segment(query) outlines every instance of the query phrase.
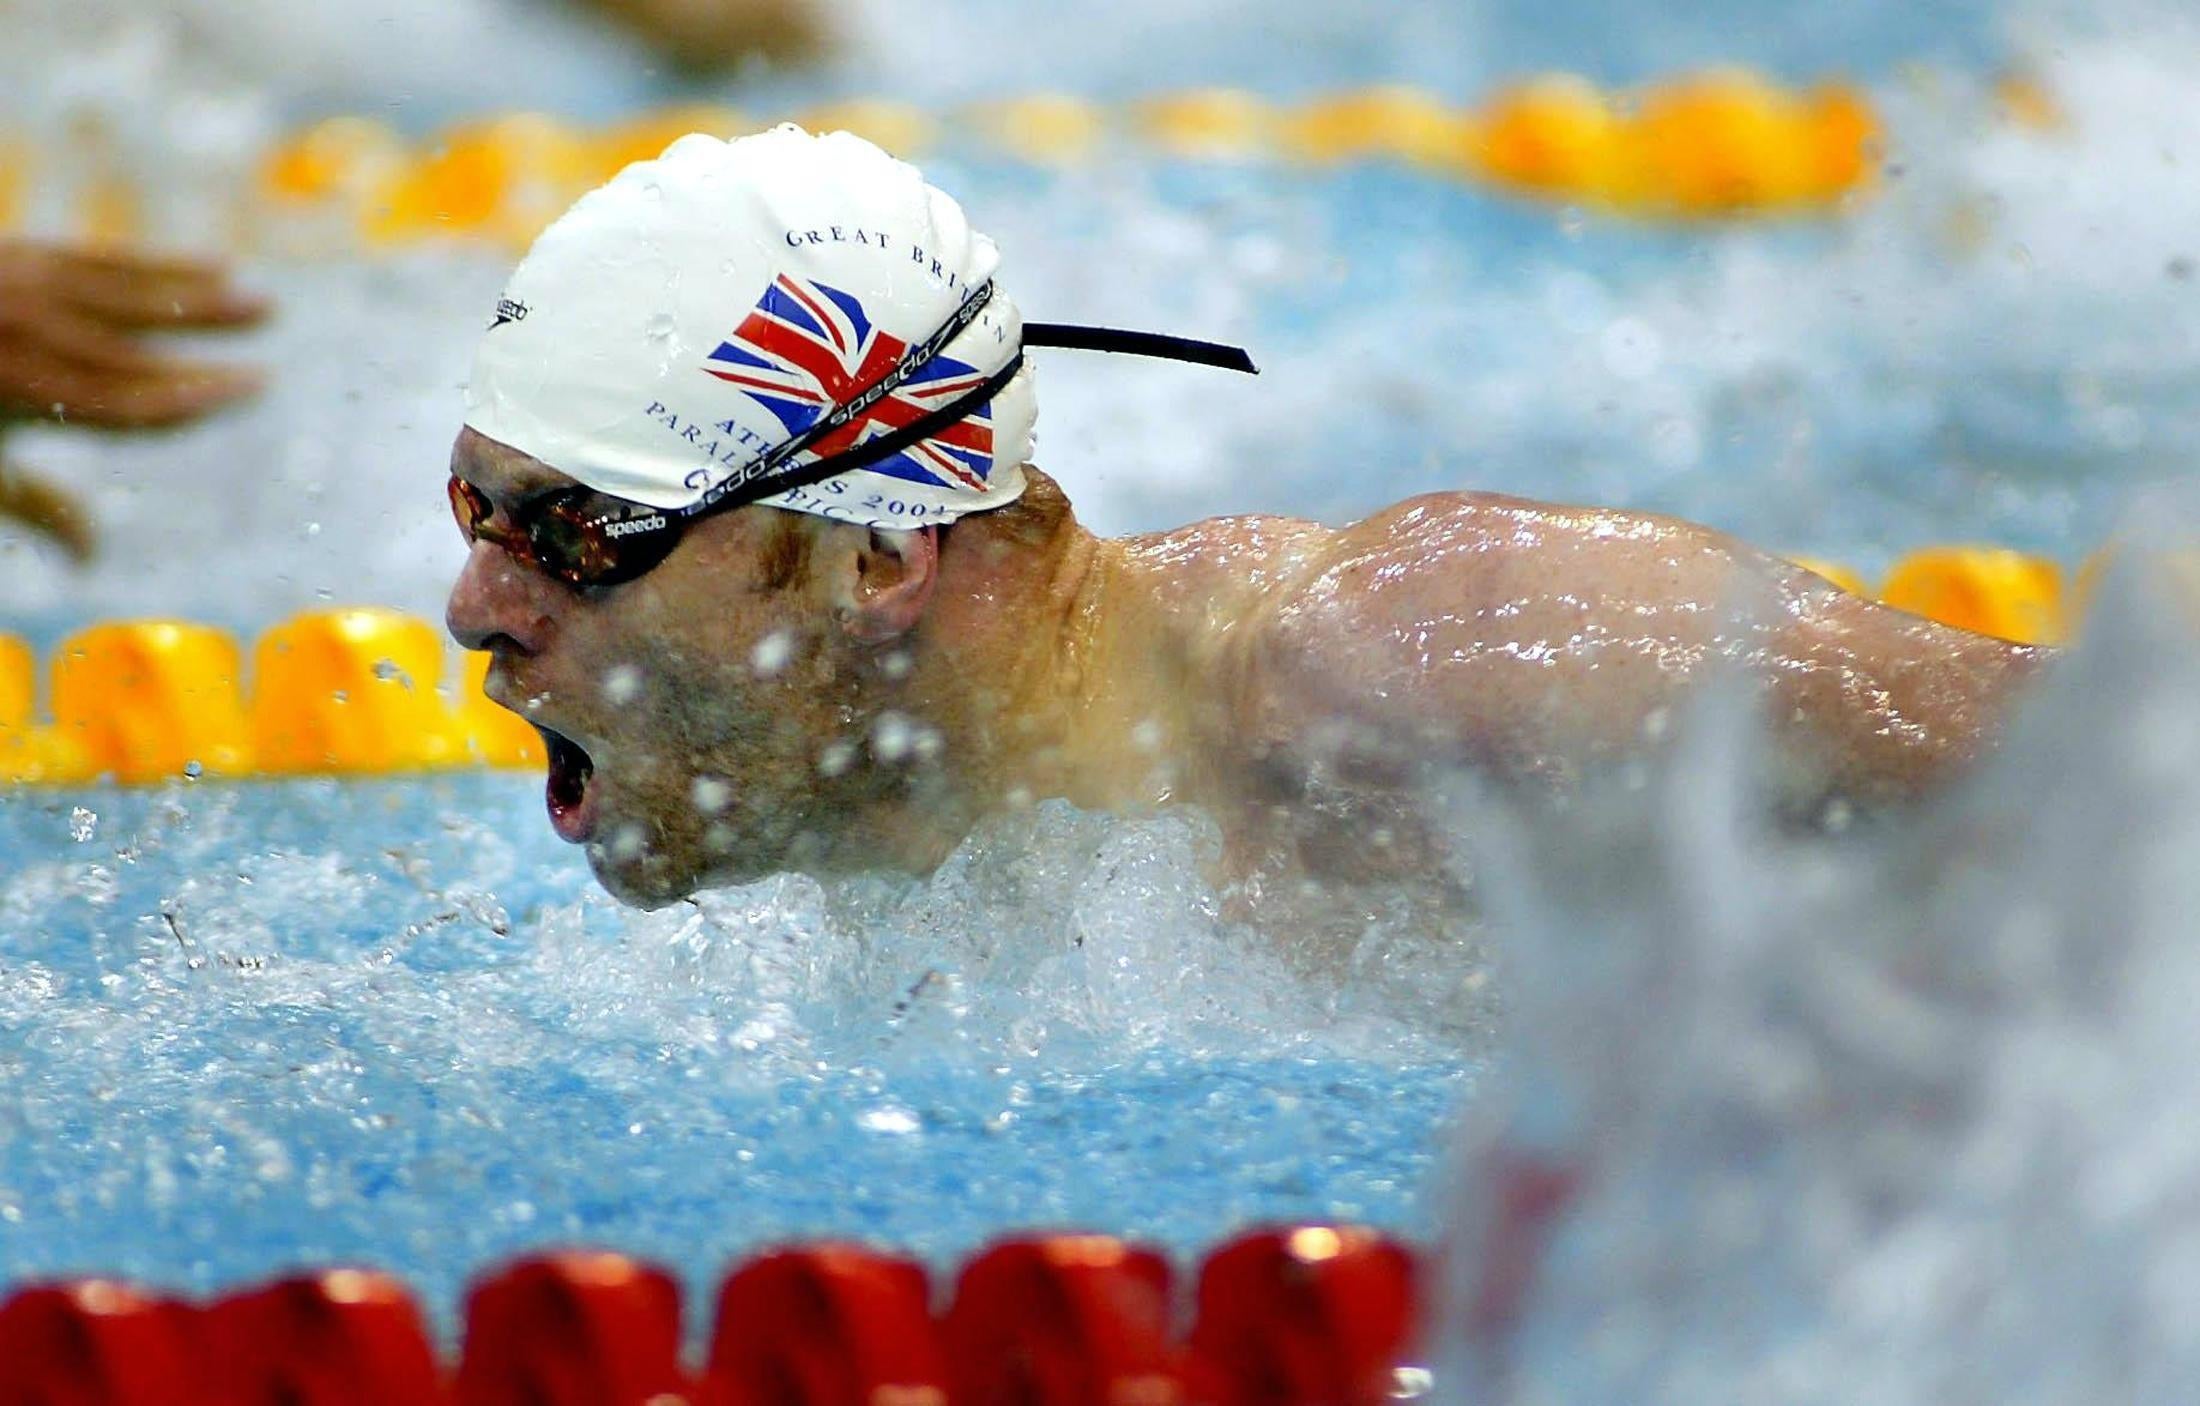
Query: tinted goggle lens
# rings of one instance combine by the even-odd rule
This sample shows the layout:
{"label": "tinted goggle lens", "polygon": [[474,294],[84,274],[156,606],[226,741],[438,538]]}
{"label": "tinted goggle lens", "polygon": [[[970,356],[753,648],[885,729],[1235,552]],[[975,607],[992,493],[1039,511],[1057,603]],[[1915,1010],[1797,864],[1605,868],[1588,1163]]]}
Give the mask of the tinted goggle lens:
{"label": "tinted goggle lens", "polygon": [[[524,534],[524,544],[499,537],[494,539],[552,577],[575,586],[608,586],[632,580],[658,565],[671,551],[681,536],[677,520],[662,512],[578,488],[553,494],[520,513],[517,525]],[[478,538],[495,510],[492,503],[474,486],[453,475],[448,489],[454,515],[468,541]]]}
{"label": "tinted goggle lens", "polygon": [[481,526],[493,515],[493,506],[482,492],[454,474],[449,481],[447,490],[454,517],[463,535],[469,543],[475,540]]}
{"label": "tinted goggle lens", "polygon": [[529,524],[530,540],[546,570],[574,585],[607,586],[632,580],[658,565],[670,552],[681,534],[676,520],[663,512],[582,490],[551,497]]}

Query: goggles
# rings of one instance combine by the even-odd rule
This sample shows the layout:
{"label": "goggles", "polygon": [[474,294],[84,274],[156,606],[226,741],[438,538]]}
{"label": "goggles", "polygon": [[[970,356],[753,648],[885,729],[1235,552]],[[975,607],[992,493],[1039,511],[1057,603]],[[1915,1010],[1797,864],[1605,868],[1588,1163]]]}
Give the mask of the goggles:
{"label": "goggles", "polygon": [[[976,388],[897,430],[805,464],[790,463],[795,455],[878,400],[935,357],[970,322],[992,293],[988,283],[971,296],[951,321],[866,388],[835,407],[809,429],[713,487],[695,503],[679,509],[659,509],[576,485],[551,490],[522,502],[510,512],[511,528],[498,532],[487,527],[495,507],[479,489],[454,474],[447,487],[455,519],[468,544],[487,539],[534,569],[575,588],[604,588],[633,581],[665,561],[694,522],[894,455],[981,410],[1023,366],[1021,350]],[[1024,323],[1023,344],[1115,352],[1191,362],[1256,374],[1257,369],[1242,348],[1160,334],[1062,324]]]}

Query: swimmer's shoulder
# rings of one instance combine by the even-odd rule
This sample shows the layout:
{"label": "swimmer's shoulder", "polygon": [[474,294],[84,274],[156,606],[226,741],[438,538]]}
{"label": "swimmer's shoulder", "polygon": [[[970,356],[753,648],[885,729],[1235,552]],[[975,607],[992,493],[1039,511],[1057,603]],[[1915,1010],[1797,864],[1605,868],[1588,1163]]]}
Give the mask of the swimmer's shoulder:
{"label": "swimmer's shoulder", "polygon": [[1287,585],[1319,566],[1334,541],[1336,530],[1304,518],[1249,514],[1206,518],[1171,530],[1116,539],[1125,563],[1154,581],[1160,594],[1203,608],[1229,609]]}
{"label": "swimmer's shoulder", "polygon": [[1646,513],[1566,505],[1492,492],[1463,490],[1426,493],[1405,499],[1326,534],[1307,552],[1302,568],[1275,592],[1258,630],[1266,653],[1298,661],[1293,672],[1304,675],[1368,667],[1370,652],[1419,639],[1433,619],[1467,619],[1525,597],[1545,596],[1611,573],[1617,559],[1635,555],[1634,543],[1656,543],[1671,533],[1701,533],[1691,524]]}
{"label": "swimmer's shoulder", "polygon": [[1522,527],[1555,514],[1580,511],[1497,493],[1453,491],[1416,495],[1339,528],[1298,517],[1255,514],[1216,516],[1165,531],[1120,538],[1113,543],[1125,565],[1148,580],[1157,598],[1199,614],[1257,629],[1263,620],[1298,612],[1317,599],[1335,603],[1361,580],[1379,572],[1386,580],[1444,570],[1445,561],[1464,548],[1478,552],[1519,538]]}
{"label": "swimmer's shoulder", "polygon": [[1772,559],[1715,528],[1689,520],[1642,509],[1558,503],[1493,492],[1462,490],[1425,493],[1394,504],[1338,530],[1330,550],[1338,569],[1361,573],[1378,572],[1390,581],[1418,580],[1453,588],[1467,582],[1524,572],[1575,571],[1596,574],[1657,561],[1712,554],[1724,561]]}
{"label": "swimmer's shoulder", "polygon": [[1348,552],[1393,544],[1408,549],[1424,549],[1443,536],[1460,533],[1516,535],[1520,528],[1598,520],[1650,520],[1655,516],[1623,510],[1572,505],[1483,490],[1438,490],[1415,495],[1384,507],[1338,530],[1338,548]]}

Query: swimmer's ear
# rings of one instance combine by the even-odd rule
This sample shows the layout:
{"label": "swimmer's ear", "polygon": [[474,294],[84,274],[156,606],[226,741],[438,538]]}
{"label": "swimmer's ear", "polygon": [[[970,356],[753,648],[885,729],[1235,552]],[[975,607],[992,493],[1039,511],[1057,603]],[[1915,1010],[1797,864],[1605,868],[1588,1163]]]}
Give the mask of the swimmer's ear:
{"label": "swimmer's ear", "polygon": [[858,543],[848,568],[851,577],[843,585],[837,610],[843,629],[853,638],[865,644],[883,644],[907,634],[916,626],[934,593],[938,574],[938,529],[931,526],[907,530],[868,529],[866,539]]}

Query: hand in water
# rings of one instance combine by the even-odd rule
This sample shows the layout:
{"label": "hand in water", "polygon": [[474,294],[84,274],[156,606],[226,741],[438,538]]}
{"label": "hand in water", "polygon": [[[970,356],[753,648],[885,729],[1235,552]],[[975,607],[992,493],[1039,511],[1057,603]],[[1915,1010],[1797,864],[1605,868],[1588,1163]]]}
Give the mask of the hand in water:
{"label": "hand in water", "polygon": [[829,8],[815,0],[588,0],[594,7],[648,42],[664,58],[683,69],[703,72],[732,68],[752,59],[795,65],[820,57],[830,46]]}
{"label": "hand in water", "polygon": [[251,393],[262,383],[257,371],[163,354],[136,335],[151,330],[205,330],[250,325],[266,315],[266,301],[235,289],[221,265],[114,250],[76,249],[16,240],[0,240],[0,420],[45,419],[121,428],[160,426],[187,421]]}
{"label": "hand in water", "polygon": [[[249,395],[262,384],[258,371],[167,354],[145,343],[142,333],[159,330],[208,330],[252,325],[266,315],[267,302],[232,287],[226,269],[213,263],[112,250],[65,247],[0,238],[0,428],[12,421],[49,420],[109,428],[149,428],[183,423]],[[18,520],[52,538],[79,560],[88,558],[93,546],[88,516],[66,493],[0,461],[0,517]]]}

